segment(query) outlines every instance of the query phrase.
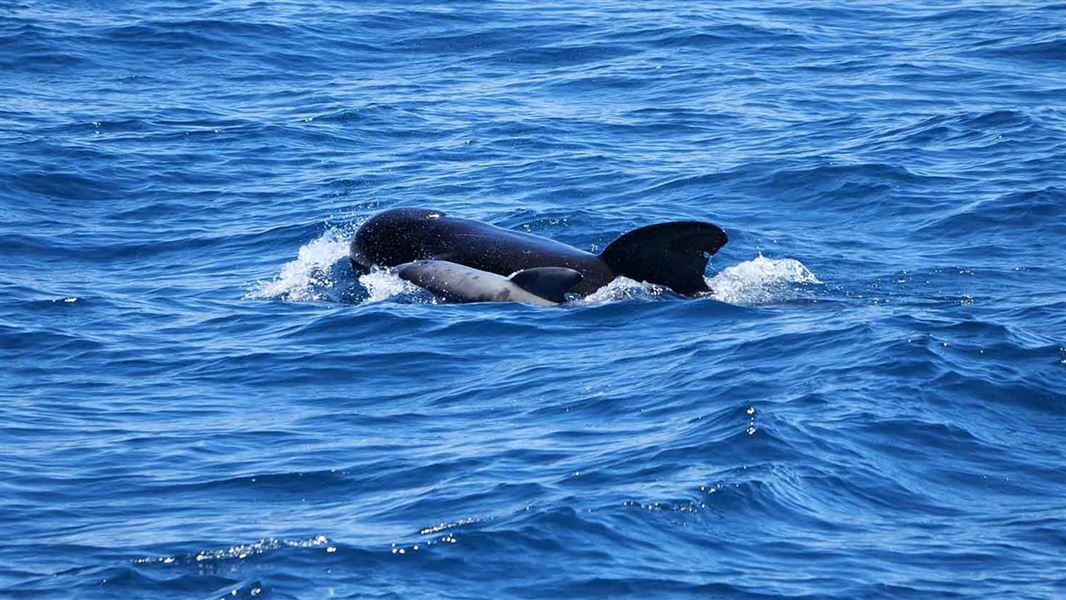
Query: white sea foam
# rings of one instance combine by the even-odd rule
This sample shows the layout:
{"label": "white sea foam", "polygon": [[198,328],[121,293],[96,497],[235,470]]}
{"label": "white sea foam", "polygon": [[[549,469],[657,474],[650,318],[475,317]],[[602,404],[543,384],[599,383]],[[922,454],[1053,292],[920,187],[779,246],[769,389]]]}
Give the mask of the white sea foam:
{"label": "white sea foam", "polygon": [[764,304],[778,302],[793,297],[795,293],[795,284],[816,284],[821,283],[814,274],[798,260],[788,258],[780,259],[768,258],[760,255],[753,259],[742,262],[724,269],[712,277],[707,278],[707,283],[714,293],[714,298],[731,304],[750,305]]}
{"label": "white sea foam", "polygon": [[345,239],[345,233],[338,229],[329,229],[319,237],[300,248],[296,259],[285,264],[278,275],[271,280],[258,282],[245,296],[251,299],[278,299],[296,302],[316,301],[326,299],[326,290],[337,284],[330,274],[331,266],[348,256],[348,243]]}
{"label": "white sea foam", "polygon": [[664,289],[658,286],[644,282],[640,282],[624,277],[618,277],[608,284],[600,288],[593,293],[578,301],[577,304],[600,304],[631,299],[649,299],[659,296],[664,293]]}
{"label": "white sea foam", "polygon": [[[713,298],[732,304],[753,305],[780,302],[796,296],[796,284],[821,283],[811,271],[799,261],[794,259],[772,259],[760,255],[755,258],[726,268],[712,277],[705,278],[714,292]],[[607,285],[577,302],[577,304],[599,304],[632,299],[652,299],[665,293],[666,289],[644,282],[640,282],[624,277],[618,277]]]}
{"label": "white sea foam", "polygon": [[359,276],[359,282],[368,292],[367,302],[379,302],[402,294],[418,291],[413,284],[401,279],[392,271],[374,268],[369,273]]}

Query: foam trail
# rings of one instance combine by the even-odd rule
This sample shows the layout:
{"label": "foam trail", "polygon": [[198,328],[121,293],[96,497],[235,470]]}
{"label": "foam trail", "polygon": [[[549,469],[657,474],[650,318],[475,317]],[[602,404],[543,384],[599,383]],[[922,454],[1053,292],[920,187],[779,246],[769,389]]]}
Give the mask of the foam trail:
{"label": "foam trail", "polygon": [[348,245],[343,231],[331,228],[319,237],[300,248],[296,259],[285,264],[278,275],[271,280],[258,282],[244,297],[251,299],[278,299],[295,302],[318,301],[327,299],[326,291],[336,284],[330,273],[330,269],[334,264],[348,255]]}
{"label": "foam trail", "polygon": [[760,255],[755,258],[726,268],[712,277],[707,278],[707,282],[713,291],[714,298],[731,304],[752,305],[779,302],[795,297],[796,293],[795,284],[817,284],[821,283],[814,274],[798,260],[788,258],[782,259],[772,259]]}

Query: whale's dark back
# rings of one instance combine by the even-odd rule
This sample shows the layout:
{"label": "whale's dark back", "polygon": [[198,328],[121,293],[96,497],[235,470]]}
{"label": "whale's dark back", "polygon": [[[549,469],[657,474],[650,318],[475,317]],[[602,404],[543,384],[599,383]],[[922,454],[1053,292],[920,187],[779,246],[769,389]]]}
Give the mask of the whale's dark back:
{"label": "whale's dark back", "polygon": [[580,272],[584,278],[572,291],[582,294],[592,293],[619,275],[670,287],[683,295],[709,291],[702,276],[709,256],[727,241],[724,232],[712,224],[694,221],[657,224],[632,231],[618,238],[599,256],[553,240],[530,234],[501,228],[481,222],[447,216],[441,211],[418,208],[396,208],[379,213],[362,225],[351,244],[352,265],[364,271],[373,266],[391,267],[414,261],[429,259],[445,260],[506,276],[520,270],[541,267],[566,267]]}
{"label": "whale's dark back", "polygon": [[374,265],[389,267],[418,260],[431,259],[445,260],[506,276],[524,269],[552,266],[565,267],[579,271],[583,276],[582,282],[573,289],[576,293],[587,294],[610,282],[616,276],[598,256],[559,242],[531,234],[500,228],[483,222],[451,217],[439,211],[415,208],[399,208],[385,211],[374,216],[361,227],[351,245],[351,257],[355,267],[365,271]]}

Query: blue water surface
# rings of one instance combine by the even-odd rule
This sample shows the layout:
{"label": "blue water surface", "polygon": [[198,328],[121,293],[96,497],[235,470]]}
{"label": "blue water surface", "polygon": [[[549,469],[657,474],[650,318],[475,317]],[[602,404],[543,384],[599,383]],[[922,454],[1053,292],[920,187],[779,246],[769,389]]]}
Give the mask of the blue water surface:
{"label": "blue water surface", "polygon": [[[69,598],[1061,598],[1066,595],[1066,5],[1060,2],[339,2],[8,0],[0,8],[1,235],[0,596]],[[639,282],[619,280],[592,296],[553,310],[512,304],[441,305],[384,271],[358,277],[346,261],[346,241],[370,214],[395,206],[426,206],[598,250],[626,230],[665,220],[702,219],[722,225],[731,239],[707,269],[715,297],[687,299]]]}

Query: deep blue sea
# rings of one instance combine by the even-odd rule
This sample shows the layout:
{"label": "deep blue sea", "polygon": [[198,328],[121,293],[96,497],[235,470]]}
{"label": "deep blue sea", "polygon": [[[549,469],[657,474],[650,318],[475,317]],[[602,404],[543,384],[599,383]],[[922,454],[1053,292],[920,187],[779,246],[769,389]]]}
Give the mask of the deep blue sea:
{"label": "deep blue sea", "polygon": [[[0,6],[0,275],[0,596],[7,598],[1063,598],[1066,590],[1066,5],[1060,2],[450,2],[5,0]],[[626,230],[666,220],[697,219],[717,223],[731,239],[706,270],[714,297],[686,298],[622,278],[591,296],[554,309],[512,304],[441,305],[388,272],[352,273],[346,245],[359,225],[381,209],[418,205],[599,250]]]}

